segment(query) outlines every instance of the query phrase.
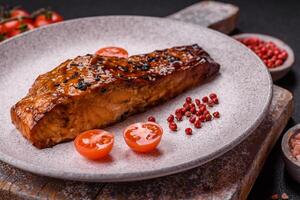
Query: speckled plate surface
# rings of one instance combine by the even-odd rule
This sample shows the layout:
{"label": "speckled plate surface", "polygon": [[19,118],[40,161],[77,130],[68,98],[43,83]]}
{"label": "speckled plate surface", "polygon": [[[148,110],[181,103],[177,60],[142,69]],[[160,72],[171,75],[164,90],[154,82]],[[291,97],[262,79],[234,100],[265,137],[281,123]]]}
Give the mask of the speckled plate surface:
{"label": "speckled plate surface", "polygon": [[[126,181],[146,179],[174,173],[193,168],[219,156],[232,148],[244,139],[259,125],[266,113],[272,96],[272,82],[269,74],[263,63],[249,50],[233,39],[214,31],[194,25],[160,18],[123,16],[110,16],[108,17],[96,17],[73,20],[32,31],[0,44],[0,90],[1,100],[0,115],[0,159],[3,161],[22,169],[43,175],[66,179],[89,181]],[[94,52],[101,47],[108,46],[118,46],[126,48],[131,55],[179,45],[198,43],[221,65],[220,75],[208,83],[193,89],[162,105],[156,107],[144,113],[133,116],[122,122],[106,129],[115,133],[115,144],[109,158],[98,162],[86,160],[77,154],[72,142],[60,144],[52,148],[38,150],[26,141],[11,123],[9,110],[11,106],[24,96],[37,76],[52,69],[66,59],[85,54]],[[205,123],[201,129],[194,129],[194,136],[185,136],[184,127],[190,126],[188,120],[178,123],[179,129],[176,133],[170,132],[167,126],[166,119],[169,114],[181,105],[186,96],[200,97],[214,91],[219,95],[220,104],[216,108],[221,114],[221,118],[210,123]],[[137,154],[128,149],[122,137],[122,130],[128,125],[134,122],[146,120],[149,115],[155,116],[164,129],[164,135],[158,150],[154,153],[145,155]]]}

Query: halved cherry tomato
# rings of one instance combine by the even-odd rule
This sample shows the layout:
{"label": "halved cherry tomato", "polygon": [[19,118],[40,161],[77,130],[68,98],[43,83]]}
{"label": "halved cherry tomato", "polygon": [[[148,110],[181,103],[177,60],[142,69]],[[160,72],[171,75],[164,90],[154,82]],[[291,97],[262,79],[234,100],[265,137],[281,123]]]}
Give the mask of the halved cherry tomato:
{"label": "halved cherry tomato", "polygon": [[144,153],[153,151],[158,145],[160,143],[163,132],[163,130],[157,123],[151,122],[145,122],[147,123],[139,122],[141,123],[136,123],[131,125],[127,127],[123,133],[123,136],[125,141],[130,148],[135,151],[138,152]]}
{"label": "halved cherry tomato", "polygon": [[52,11],[48,11],[45,13],[37,16],[34,23],[35,27],[39,27],[50,24],[55,23],[62,21],[63,21],[63,17],[56,12]]}
{"label": "halved cherry tomato", "polygon": [[106,156],[107,156],[112,149],[114,141],[114,136],[110,133],[103,130],[97,129],[92,130],[86,131],[77,136],[74,142],[77,151],[83,156],[89,159],[93,160],[97,160]]}
{"label": "halved cherry tomato", "polygon": [[18,9],[14,9],[10,11],[11,18],[12,17],[29,17],[30,15],[28,12],[23,9],[17,8]]}
{"label": "halved cherry tomato", "polygon": [[121,57],[126,58],[128,57],[128,53],[125,49],[118,47],[104,47],[106,48],[102,48],[97,51],[96,54],[101,56],[116,57]]}
{"label": "halved cherry tomato", "polygon": [[8,37],[12,37],[17,35],[26,31],[31,30],[35,28],[32,24],[28,23],[21,23],[21,24],[17,26],[18,27],[13,30],[9,32],[8,33]]}

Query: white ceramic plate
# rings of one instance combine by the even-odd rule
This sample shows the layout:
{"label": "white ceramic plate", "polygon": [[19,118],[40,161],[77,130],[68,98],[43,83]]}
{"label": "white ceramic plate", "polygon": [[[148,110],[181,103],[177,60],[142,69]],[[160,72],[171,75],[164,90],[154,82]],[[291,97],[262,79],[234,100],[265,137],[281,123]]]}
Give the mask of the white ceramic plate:
{"label": "white ceramic plate", "polygon": [[[96,17],[73,20],[32,31],[10,40],[3,42],[0,46],[0,93],[1,99],[0,122],[0,159],[19,168],[42,175],[66,179],[89,181],[126,181],[146,179],[174,173],[189,169],[202,164],[226,152],[244,139],[259,125],[266,113],[272,96],[272,82],[269,74],[263,63],[249,50],[238,42],[222,34],[209,29],[185,23],[160,18],[123,16],[110,16],[108,17]],[[128,50],[131,55],[179,45],[185,45],[197,43],[205,49],[221,66],[220,74],[212,81],[189,91],[166,103],[141,114],[136,115],[106,129],[115,133],[115,145],[108,159],[96,162],[86,160],[77,154],[72,142],[60,144],[52,148],[38,150],[27,142],[10,122],[10,107],[24,96],[37,76],[52,69],[66,59],[94,52],[101,47],[110,46],[119,46]],[[184,132],[184,127],[190,126],[188,119],[178,124],[180,129],[175,133],[168,130],[166,120],[167,116],[181,105],[187,95],[194,98],[203,96],[215,91],[219,96],[220,104],[214,108],[221,113],[221,118],[210,123],[205,123],[201,129],[194,129],[193,136],[187,136]],[[122,131],[127,125],[139,121],[145,121],[148,115],[154,115],[165,130],[164,135],[158,150],[151,154],[143,155],[134,153],[128,148],[123,140]]]}

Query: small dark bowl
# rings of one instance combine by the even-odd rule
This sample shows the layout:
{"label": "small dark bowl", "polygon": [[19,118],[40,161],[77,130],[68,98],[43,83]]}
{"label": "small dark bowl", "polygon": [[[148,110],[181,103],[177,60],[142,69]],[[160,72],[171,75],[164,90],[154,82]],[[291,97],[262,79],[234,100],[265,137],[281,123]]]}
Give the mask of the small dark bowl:
{"label": "small dark bowl", "polygon": [[290,141],[291,137],[300,132],[300,124],[297,124],[297,125],[291,128],[284,134],[281,145],[284,157],[285,165],[286,163],[286,168],[291,177],[296,181],[300,183],[300,160],[297,160],[292,154],[290,150]]}

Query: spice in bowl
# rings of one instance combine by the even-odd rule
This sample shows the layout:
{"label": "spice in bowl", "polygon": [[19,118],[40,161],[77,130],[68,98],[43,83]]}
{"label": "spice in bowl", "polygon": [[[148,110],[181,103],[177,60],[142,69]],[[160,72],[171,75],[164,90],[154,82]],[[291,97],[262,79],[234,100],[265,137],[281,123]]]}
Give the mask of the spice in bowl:
{"label": "spice in bowl", "polygon": [[270,41],[265,41],[257,37],[245,37],[236,39],[245,45],[258,55],[268,68],[275,68],[282,65],[287,59],[288,58],[288,54],[286,50],[282,49],[279,48],[274,42]]}
{"label": "spice in bowl", "polygon": [[293,156],[300,162],[300,132],[299,132],[295,134],[293,134],[295,135],[291,137],[289,145],[290,145],[290,150]]}

